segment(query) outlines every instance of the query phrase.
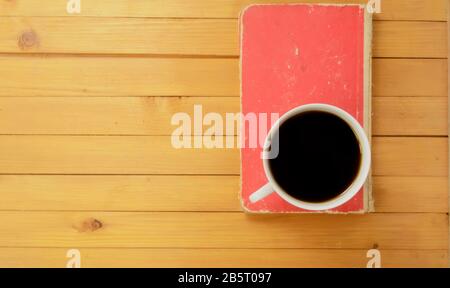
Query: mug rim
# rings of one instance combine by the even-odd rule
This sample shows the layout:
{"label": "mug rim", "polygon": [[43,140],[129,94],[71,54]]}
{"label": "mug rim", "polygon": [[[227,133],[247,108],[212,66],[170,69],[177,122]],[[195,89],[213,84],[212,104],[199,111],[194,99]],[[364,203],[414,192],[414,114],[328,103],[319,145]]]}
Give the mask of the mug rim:
{"label": "mug rim", "polygon": [[286,201],[297,207],[312,211],[327,210],[335,208],[345,203],[354,197],[365,183],[370,170],[371,158],[370,146],[367,135],[359,123],[354,117],[344,110],[338,107],[332,105],[319,103],[307,104],[295,107],[284,114],[279,118],[271,128],[266,137],[264,147],[270,147],[271,137],[279,128],[283,123],[294,116],[307,112],[314,111],[325,112],[333,114],[346,122],[352,130],[358,140],[361,152],[361,158],[360,167],[357,175],[347,189],[335,197],[323,202],[309,202],[298,199],[287,193],[277,182],[270,171],[269,158],[264,158],[263,163],[265,174],[275,192]]}

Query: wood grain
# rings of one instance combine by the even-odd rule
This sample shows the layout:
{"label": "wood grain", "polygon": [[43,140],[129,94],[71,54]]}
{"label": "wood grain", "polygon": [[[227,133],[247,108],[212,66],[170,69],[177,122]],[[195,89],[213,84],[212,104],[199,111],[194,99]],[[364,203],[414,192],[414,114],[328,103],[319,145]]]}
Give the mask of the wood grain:
{"label": "wood grain", "polygon": [[[97,135],[101,134],[112,135],[170,135],[177,126],[171,125],[171,119],[175,113],[187,113],[194,122],[194,105],[202,105],[203,115],[210,112],[220,113],[225,120],[225,113],[236,113],[240,111],[240,97],[234,97],[107,97],[2,97],[0,101],[0,134],[9,134],[13,133],[26,134],[92,134]],[[17,113],[17,107],[21,107],[21,112]]]}
{"label": "wood grain", "polygon": [[375,244],[381,249],[446,249],[448,244],[448,218],[446,214],[431,214],[427,213],[413,214],[397,213],[391,214],[387,213],[364,215],[247,215],[243,213],[225,213],[135,212],[0,212],[0,246],[7,247],[90,247],[191,248],[335,248],[371,249]]}
{"label": "wood grain", "polygon": [[95,58],[34,56],[30,57],[18,57],[0,56],[0,77],[5,84],[0,87],[0,96],[109,96],[239,96],[238,60],[234,59],[195,59],[161,58],[119,58],[113,57]]}
{"label": "wood grain", "polygon": [[0,173],[36,173],[65,174],[239,174],[239,154],[237,149],[205,149],[187,148],[177,149],[172,146],[170,136],[115,137],[111,136],[0,136],[0,149],[1,153],[0,160]]}
{"label": "wood grain", "polygon": [[447,149],[448,139],[444,138],[420,137],[421,138],[410,137],[406,138],[392,137],[374,137],[372,140],[372,169],[374,175],[387,176],[406,176],[410,175],[423,176],[446,176],[448,172],[448,153]]}
{"label": "wood grain", "polygon": [[[69,210],[76,211],[242,211],[238,200],[239,184],[239,176],[206,176],[160,175],[143,176],[59,175],[1,175],[0,180],[0,194],[2,198],[0,205],[0,210],[18,210],[51,211]],[[375,200],[376,212],[423,212],[446,213],[448,209],[447,201],[448,195],[448,177],[409,177],[375,176],[373,180],[373,192]]]}
{"label": "wood grain", "polygon": [[447,118],[447,97],[376,97],[372,99],[372,131],[373,135],[448,135]]}
{"label": "wood grain", "polygon": [[[187,113],[194,120],[194,105],[202,105],[203,115],[211,112],[218,113],[225,119],[226,113],[238,113],[240,109],[240,97],[234,97],[86,97],[2,97],[0,101],[0,134],[31,134],[86,135],[170,135],[177,126],[171,125],[171,118],[177,113]],[[373,99],[373,135],[447,135],[447,97],[377,97]],[[22,108],[17,112],[17,106]],[[235,130],[231,135],[237,135]]]}
{"label": "wood grain", "polygon": [[[206,2],[202,0],[155,0],[151,1],[141,0],[135,0],[131,1],[121,0],[112,1],[104,0],[99,0],[95,1],[85,1],[82,5],[82,16],[117,17],[179,17],[208,18],[237,18],[241,10],[247,5],[257,3],[298,3],[298,0],[210,0]],[[434,0],[430,1],[416,0],[391,0],[387,1],[382,1],[382,13],[374,15],[375,19],[394,20],[423,20],[446,21],[447,17],[447,2],[444,0]],[[0,2],[0,16],[69,16],[66,11],[65,2],[56,5],[52,0],[43,0],[36,2],[15,0],[17,1],[4,1]],[[328,0],[327,3],[351,3],[366,4],[367,0]],[[303,0],[302,3],[321,3],[321,0]]]}
{"label": "wood grain", "polygon": [[[338,268],[346,267],[365,268],[369,259],[366,256],[367,250],[323,249],[319,250],[301,249],[179,249],[138,249],[84,248],[80,250],[82,268],[93,268],[97,267],[112,268],[116,267],[133,268],[144,268],[148,267],[155,268],[163,267],[170,268],[196,268],[200,267],[219,268],[304,268],[315,267]],[[56,268],[64,268],[68,259],[66,255],[68,249],[60,248],[0,248],[0,267],[21,268],[25,267]],[[385,268],[446,268],[448,254],[447,250],[381,250],[381,265]]]}
{"label": "wood grain", "polygon": [[[239,56],[239,48],[238,21],[233,19],[159,19],[137,18],[83,18],[49,17],[25,18],[7,17],[0,19],[0,52],[15,53],[46,53],[101,54],[145,54],[168,55],[194,55]],[[445,22],[408,22],[382,21],[373,23],[373,57],[404,57],[447,58],[447,26]]]}
{"label": "wood grain", "polygon": [[[450,47],[450,11],[447,11],[447,28],[449,33],[447,35],[447,39],[448,47]],[[449,83],[450,81],[450,73],[447,73],[447,83]],[[450,257],[448,257],[447,267],[450,267]],[[448,205],[450,211],[450,195],[448,198]],[[450,215],[447,211],[447,213],[449,217],[448,222],[449,220],[449,228],[450,226]],[[450,1],[447,1],[447,8],[450,4]],[[449,87],[448,94],[446,95],[450,95],[450,89]],[[448,112],[450,108],[450,105],[447,106]],[[450,250],[450,239],[449,241],[449,245],[448,249]],[[448,120],[450,124],[450,116],[448,119]],[[450,232],[450,227],[449,229],[449,234]],[[449,235],[449,240],[450,238],[450,233]],[[450,55],[450,49],[448,52],[449,52]],[[449,148],[450,150],[450,145]],[[450,172],[450,167],[449,170]]]}
{"label": "wood grain", "polygon": [[[0,136],[0,173],[5,174],[178,174],[239,174],[239,149],[175,149],[171,143],[171,137],[166,136]],[[447,164],[447,138],[415,137],[398,138],[394,137],[374,137],[372,141],[373,145],[373,175],[388,176],[446,176],[448,171]]]}
{"label": "wood grain", "polygon": [[425,212],[446,213],[448,210],[448,203],[444,200],[448,199],[448,181],[447,177],[404,177],[382,176],[372,177],[373,193],[375,204],[375,208],[377,212]]}
{"label": "wood grain", "polygon": [[372,52],[375,57],[392,57],[415,58],[447,58],[448,54],[447,40],[447,30],[446,23],[442,22],[376,22],[373,26],[373,48]]}
{"label": "wood grain", "polygon": [[[5,84],[0,86],[0,96],[239,96],[239,64],[237,59],[150,58],[110,57],[70,57],[42,55],[38,56],[0,56],[0,78]],[[373,96],[438,96],[447,97],[447,60],[441,59],[373,59]]]}
{"label": "wood grain", "polygon": [[[220,55],[238,55],[238,37],[237,33],[238,27],[236,20],[218,19],[159,19],[137,18],[69,18],[65,17],[35,18],[0,18],[0,52],[45,53],[130,54],[155,54]],[[26,46],[20,42],[28,34],[34,35],[32,41]]]}
{"label": "wood grain", "polygon": [[447,91],[448,87],[447,80],[447,61],[438,59],[373,59],[373,76],[372,90],[373,96],[438,96],[447,97]]}

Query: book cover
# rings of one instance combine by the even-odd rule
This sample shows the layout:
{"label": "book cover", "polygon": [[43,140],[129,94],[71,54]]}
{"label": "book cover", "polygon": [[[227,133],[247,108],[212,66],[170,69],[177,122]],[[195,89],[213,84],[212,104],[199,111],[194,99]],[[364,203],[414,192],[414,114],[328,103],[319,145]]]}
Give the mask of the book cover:
{"label": "book cover", "polygon": [[[254,114],[258,115],[276,113],[280,115],[300,105],[312,103],[322,103],[336,106],[348,112],[361,124],[370,140],[371,130],[371,57],[372,15],[368,13],[365,5],[276,4],[248,6],[240,15],[241,57],[240,61],[241,77],[241,110],[244,115]],[[241,137],[243,145],[241,149],[241,185],[240,198],[244,210],[251,213],[307,213],[312,211],[303,210],[288,203],[275,193],[255,203],[249,202],[249,196],[267,182],[260,154],[263,146],[255,147],[249,144],[249,130],[244,120],[241,126]],[[370,174],[365,185],[351,200],[334,209],[320,212],[325,213],[363,213],[373,211],[373,201],[371,191],[371,179]],[[268,132],[258,128],[263,140]],[[266,119],[268,123],[270,130],[270,119]]]}

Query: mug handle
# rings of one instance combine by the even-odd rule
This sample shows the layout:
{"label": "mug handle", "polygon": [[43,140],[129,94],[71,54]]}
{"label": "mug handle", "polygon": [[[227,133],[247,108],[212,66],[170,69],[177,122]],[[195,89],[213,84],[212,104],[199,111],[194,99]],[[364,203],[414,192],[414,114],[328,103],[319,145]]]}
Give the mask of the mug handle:
{"label": "mug handle", "polygon": [[249,198],[250,202],[253,203],[257,202],[263,199],[273,193],[274,191],[270,183],[266,183],[265,185],[260,188],[256,191],[251,194]]}

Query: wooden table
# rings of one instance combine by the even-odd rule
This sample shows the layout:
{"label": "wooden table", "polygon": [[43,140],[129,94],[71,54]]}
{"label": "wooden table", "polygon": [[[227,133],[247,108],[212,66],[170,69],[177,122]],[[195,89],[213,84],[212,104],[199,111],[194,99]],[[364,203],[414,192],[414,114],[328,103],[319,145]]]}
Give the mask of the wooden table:
{"label": "wooden table", "polygon": [[[65,4],[49,0],[34,1],[15,0],[0,2],[0,266],[36,266],[65,267],[67,249],[80,249],[82,267],[115,266],[155,266],[272,267],[339,266],[366,267],[366,251],[376,246],[380,250],[383,267],[406,266],[444,267],[448,265],[448,237],[447,22],[447,0],[382,0],[382,13],[375,16],[373,57],[373,167],[376,213],[368,215],[300,215],[257,216],[242,214],[237,198],[239,187],[239,151],[235,149],[173,149],[169,138],[174,128],[170,124],[171,115],[177,112],[193,112],[193,104],[202,104],[205,111],[234,112],[239,110],[238,28],[237,19],[240,9],[249,3],[279,2],[243,0],[83,1],[81,15],[67,15]],[[328,1],[332,2],[361,3],[366,1]]]}

